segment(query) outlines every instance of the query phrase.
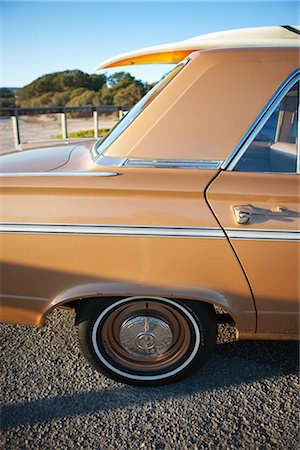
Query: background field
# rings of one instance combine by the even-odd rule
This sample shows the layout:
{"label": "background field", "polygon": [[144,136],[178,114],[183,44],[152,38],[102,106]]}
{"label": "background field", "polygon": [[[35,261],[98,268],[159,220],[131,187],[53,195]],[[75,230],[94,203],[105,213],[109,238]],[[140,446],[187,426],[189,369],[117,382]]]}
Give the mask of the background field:
{"label": "background field", "polygon": [[[37,140],[52,139],[61,132],[61,125],[58,116],[52,118],[46,116],[32,117],[22,116],[20,119],[20,130],[22,142],[26,141]],[[15,150],[15,146],[13,136],[13,131],[11,123],[11,119],[0,119],[0,154],[7,153]],[[68,118],[68,132],[83,130],[88,130],[93,128],[93,119],[92,118]],[[99,128],[111,128],[118,120],[117,116],[99,118]]]}

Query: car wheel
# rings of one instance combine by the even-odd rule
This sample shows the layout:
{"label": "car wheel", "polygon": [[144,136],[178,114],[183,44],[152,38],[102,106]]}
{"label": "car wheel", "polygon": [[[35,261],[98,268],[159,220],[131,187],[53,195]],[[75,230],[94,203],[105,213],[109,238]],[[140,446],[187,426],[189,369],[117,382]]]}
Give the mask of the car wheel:
{"label": "car wheel", "polygon": [[197,368],[201,367],[208,359],[214,349],[216,338],[216,321],[213,306],[197,302],[180,302],[168,299],[156,297],[131,297],[112,301],[93,299],[85,303],[79,308],[77,320],[80,344],[84,354],[92,365],[98,370],[116,380],[131,384],[142,385],[156,385],[169,383],[184,378]]}

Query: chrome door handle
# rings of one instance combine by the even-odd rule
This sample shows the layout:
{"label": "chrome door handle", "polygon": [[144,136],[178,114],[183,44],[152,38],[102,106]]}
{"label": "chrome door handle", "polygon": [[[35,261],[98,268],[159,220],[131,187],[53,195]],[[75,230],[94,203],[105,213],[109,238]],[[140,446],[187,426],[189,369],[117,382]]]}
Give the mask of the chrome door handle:
{"label": "chrome door handle", "polygon": [[239,205],[232,207],[233,212],[236,223],[241,224],[246,224],[250,222],[252,216],[259,216],[278,217],[278,215],[282,215],[287,216],[288,214],[288,208],[278,206],[276,211],[260,208],[255,207],[251,205]]}
{"label": "chrome door handle", "polygon": [[239,224],[246,224],[250,222],[251,216],[251,212],[249,209],[249,205],[245,205],[241,206],[233,206],[232,208],[234,215],[235,221]]}

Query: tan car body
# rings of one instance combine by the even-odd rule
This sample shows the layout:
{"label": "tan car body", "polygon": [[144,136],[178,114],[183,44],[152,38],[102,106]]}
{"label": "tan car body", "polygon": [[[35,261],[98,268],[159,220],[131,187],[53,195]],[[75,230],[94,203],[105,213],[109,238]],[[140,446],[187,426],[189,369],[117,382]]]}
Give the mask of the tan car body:
{"label": "tan car body", "polygon": [[[290,214],[283,220],[275,214],[246,226],[248,231],[285,230],[295,231],[300,229],[299,174],[267,174],[221,170],[218,164],[225,161],[279,87],[299,67],[299,50],[294,48],[235,48],[194,52],[183,68],[96,161],[92,156],[94,142],[76,142],[53,147],[49,144],[1,157],[1,229],[0,244],[2,265],[1,274],[1,321],[41,326],[48,314],[54,307],[71,304],[78,299],[136,296],[194,299],[222,307],[234,319],[240,339],[293,339],[298,337],[299,242],[278,239],[260,240],[235,237],[235,230],[246,229],[236,223],[232,210],[233,205],[251,204],[274,212],[279,207],[287,208]],[[203,167],[186,168],[183,163],[203,161]],[[153,163],[160,160],[168,167],[157,167]],[[178,166],[168,166],[169,161],[179,162]]]}

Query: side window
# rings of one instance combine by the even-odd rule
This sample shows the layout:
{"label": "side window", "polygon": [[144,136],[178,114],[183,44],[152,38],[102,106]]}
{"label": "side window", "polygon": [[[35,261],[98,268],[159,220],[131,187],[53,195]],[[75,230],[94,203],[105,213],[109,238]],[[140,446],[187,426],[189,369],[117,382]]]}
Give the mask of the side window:
{"label": "side window", "polygon": [[237,171],[260,172],[278,172],[291,173],[296,172],[297,162],[298,128],[299,90],[299,82],[297,82],[286,95],[260,131],[256,136],[234,168]]}

